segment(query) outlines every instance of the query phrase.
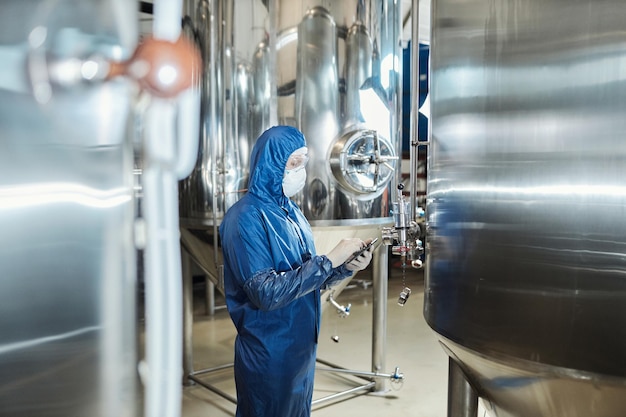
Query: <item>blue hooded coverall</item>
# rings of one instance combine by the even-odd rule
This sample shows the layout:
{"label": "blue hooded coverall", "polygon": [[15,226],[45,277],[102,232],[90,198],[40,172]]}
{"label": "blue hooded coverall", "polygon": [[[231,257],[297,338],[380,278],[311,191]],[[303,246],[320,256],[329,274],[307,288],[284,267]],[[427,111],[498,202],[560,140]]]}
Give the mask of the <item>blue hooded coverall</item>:
{"label": "blue hooded coverall", "polygon": [[311,228],[301,211],[282,191],[282,181],[286,162],[293,151],[305,146],[305,138],[297,128],[278,126],[269,129],[260,136],[252,151],[248,192],[228,210],[219,229],[224,259],[224,279],[227,307],[238,333],[235,343],[234,369],[237,394],[237,417],[310,417],[317,343],[320,323],[320,289],[353,274],[344,265],[334,269],[327,256],[316,256]]}

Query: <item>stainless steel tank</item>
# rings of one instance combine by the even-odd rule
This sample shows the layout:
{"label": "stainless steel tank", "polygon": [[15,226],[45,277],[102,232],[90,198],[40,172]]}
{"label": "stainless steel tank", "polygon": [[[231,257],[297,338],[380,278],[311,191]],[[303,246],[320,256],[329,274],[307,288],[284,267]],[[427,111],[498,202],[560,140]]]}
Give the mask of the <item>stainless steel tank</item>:
{"label": "stainless steel tank", "polygon": [[350,1],[332,2],[281,1],[186,1],[186,9],[203,50],[205,65],[202,111],[202,131],[200,157],[195,170],[181,188],[181,220],[183,244],[203,270],[220,286],[219,268],[220,254],[215,241],[218,226],[225,212],[247,189],[249,153],[257,137],[266,129],[279,123],[298,127],[306,135],[310,158],[305,189],[295,197],[314,228],[318,253],[326,253],[342,237],[356,236],[364,238],[378,236],[381,225],[391,223],[389,200],[399,168],[400,140],[400,6],[394,1]]}
{"label": "stainless steel tank", "polygon": [[73,78],[75,65],[82,62],[83,76],[94,75],[95,62],[88,59],[92,54],[116,61],[128,58],[134,49],[137,38],[136,4],[113,1],[10,1],[3,1],[0,16],[0,231],[0,415],[13,417],[40,416],[60,417],[99,416],[135,417],[140,409],[137,358],[136,251],[133,238],[135,213],[132,130],[132,85],[124,80],[92,85]]}
{"label": "stainless steel tank", "polygon": [[431,67],[431,143],[429,151],[427,203],[427,259],[424,315],[452,359],[452,363],[497,416],[533,417],[540,416],[623,416],[626,407],[626,238],[624,173],[626,165],[626,95],[624,26],[626,7],[619,1],[511,0],[434,0],[432,10]]}

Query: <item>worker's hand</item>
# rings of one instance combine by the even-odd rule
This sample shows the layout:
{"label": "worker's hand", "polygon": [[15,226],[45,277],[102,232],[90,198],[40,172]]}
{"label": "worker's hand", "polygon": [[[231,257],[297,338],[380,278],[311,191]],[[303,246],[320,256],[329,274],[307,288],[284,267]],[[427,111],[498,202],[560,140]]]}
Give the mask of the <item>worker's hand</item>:
{"label": "worker's hand", "polygon": [[343,238],[326,256],[331,261],[333,269],[341,265],[353,255],[353,253],[359,250],[367,244],[358,238]]}
{"label": "worker's hand", "polygon": [[[372,259],[372,252],[374,248],[373,246],[361,253],[363,254],[358,256],[353,260],[346,264],[346,268],[351,271],[359,271],[364,270],[368,266]],[[364,243],[368,244],[371,239]]]}

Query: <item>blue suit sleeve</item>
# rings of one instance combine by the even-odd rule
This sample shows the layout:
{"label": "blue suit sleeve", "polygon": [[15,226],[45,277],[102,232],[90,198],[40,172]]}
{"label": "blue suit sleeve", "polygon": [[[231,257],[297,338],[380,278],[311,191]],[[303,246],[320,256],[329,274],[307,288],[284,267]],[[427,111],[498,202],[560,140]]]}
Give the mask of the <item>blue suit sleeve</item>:
{"label": "blue suit sleeve", "polygon": [[345,264],[343,264],[338,267],[333,269],[330,276],[324,283],[323,289],[328,288],[345,279],[351,276],[354,273],[346,268]]}
{"label": "blue suit sleeve", "polygon": [[288,236],[286,229],[278,229],[271,222],[267,221],[259,211],[254,210],[242,214],[237,222],[223,223],[223,251],[225,262],[229,264],[233,273],[230,281],[241,288],[251,303],[259,309],[267,311],[284,307],[294,300],[324,286],[329,279],[339,279],[346,276],[346,270],[339,268],[333,269],[331,261],[325,256],[312,256],[303,262],[300,252],[293,250],[293,245],[272,243],[269,241],[294,241],[298,236]]}
{"label": "blue suit sleeve", "polygon": [[334,276],[335,272],[330,261],[324,256],[314,256],[294,270],[279,273],[271,268],[259,271],[250,279],[245,282],[243,288],[247,296],[259,309],[268,311],[286,306],[290,302],[323,286],[329,278]]}

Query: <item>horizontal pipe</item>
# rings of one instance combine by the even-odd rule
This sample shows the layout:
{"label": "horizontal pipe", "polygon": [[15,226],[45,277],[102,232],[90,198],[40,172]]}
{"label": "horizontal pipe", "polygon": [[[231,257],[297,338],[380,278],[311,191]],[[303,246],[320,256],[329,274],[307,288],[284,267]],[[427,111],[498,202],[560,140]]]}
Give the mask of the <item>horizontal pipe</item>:
{"label": "horizontal pipe", "polygon": [[[317,358],[316,360],[317,362],[332,368],[337,371],[342,370],[347,370],[347,368],[344,368],[330,362]],[[368,380],[370,379],[361,376],[356,375],[357,377]],[[324,370],[327,368],[315,368],[320,370]]]}
{"label": "horizontal pipe", "polygon": [[375,382],[372,382],[347,390],[332,394],[328,396],[317,399],[312,401],[312,405],[316,405],[323,402],[335,399],[339,397],[347,395],[361,391],[369,391],[375,386]]}
{"label": "horizontal pipe", "polygon": [[193,376],[189,376],[189,379],[209,390],[221,396],[231,402],[235,404],[237,403],[237,402],[236,398],[213,386],[204,382],[201,380]]}
{"label": "horizontal pipe", "polygon": [[[215,367],[201,370],[195,372],[188,377],[188,379],[217,394],[231,402],[236,404],[236,398],[217,388],[212,385],[207,383],[196,377],[198,375],[217,371],[229,368],[233,366],[233,362]],[[375,386],[375,382],[369,382],[366,384],[360,385],[356,387],[329,395],[312,401],[312,406],[323,402],[328,401],[347,395],[362,391],[368,391]],[[344,371],[349,372],[358,372],[356,371],[351,371],[339,368],[334,370],[338,372]],[[333,370],[325,368],[327,369],[318,368],[318,370]]]}
{"label": "horizontal pipe", "polygon": [[203,369],[194,372],[190,375],[195,376],[205,374],[225,369],[230,368],[234,366],[234,363],[227,363],[227,364],[217,366],[217,367]]}
{"label": "horizontal pipe", "polygon": [[346,369],[319,368],[315,369],[318,371],[322,371],[338,373],[344,373],[349,374],[360,377],[382,378],[393,379],[402,379],[402,376],[398,377],[394,374],[383,373],[363,371],[359,371]]}

